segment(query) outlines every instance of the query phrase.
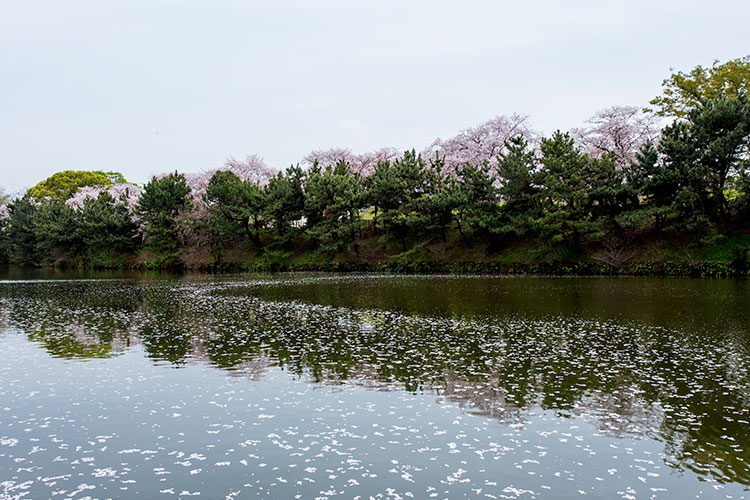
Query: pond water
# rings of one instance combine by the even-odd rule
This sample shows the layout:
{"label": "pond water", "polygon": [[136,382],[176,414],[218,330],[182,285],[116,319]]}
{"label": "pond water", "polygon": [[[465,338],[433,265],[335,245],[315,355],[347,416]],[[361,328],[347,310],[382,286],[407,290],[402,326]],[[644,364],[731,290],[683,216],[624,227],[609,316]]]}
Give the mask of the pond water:
{"label": "pond water", "polygon": [[49,273],[0,269],[0,499],[87,498],[451,499],[566,498],[750,498],[750,287],[747,282],[676,279],[327,275],[229,276],[180,276]]}

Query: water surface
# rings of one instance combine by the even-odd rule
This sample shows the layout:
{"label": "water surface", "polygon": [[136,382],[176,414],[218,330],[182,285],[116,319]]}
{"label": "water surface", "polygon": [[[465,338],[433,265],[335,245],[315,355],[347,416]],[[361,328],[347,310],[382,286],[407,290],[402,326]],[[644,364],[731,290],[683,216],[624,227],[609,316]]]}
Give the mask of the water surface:
{"label": "water surface", "polygon": [[415,498],[747,498],[750,481],[750,290],[746,281],[616,278],[429,277],[300,275],[216,277],[100,274],[28,273],[11,270],[0,278],[0,498]]}

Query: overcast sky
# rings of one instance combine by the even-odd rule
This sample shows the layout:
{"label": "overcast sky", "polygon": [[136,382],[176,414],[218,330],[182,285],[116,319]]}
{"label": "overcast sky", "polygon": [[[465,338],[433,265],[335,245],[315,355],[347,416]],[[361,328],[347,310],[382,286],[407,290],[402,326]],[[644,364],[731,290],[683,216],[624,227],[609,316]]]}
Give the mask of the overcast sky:
{"label": "overcast sky", "polygon": [[422,149],[437,137],[445,137],[500,114],[525,113],[542,133],[577,126],[597,110],[612,105],[644,105],[657,94],[671,67],[684,70],[750,54],[750,2],[713,0],[541,1],[536,2],[411,0],[344,1],[156,0],[28,0],[4,4],[0,22],[0,185],[8,192],[18,192],[59,170],[114,170],[141,184],[152,174],[173,170],[192,172],[220,166],[227,157],[258,153],[270,166],[285,168],[313,149],[342,145],[359,152],[386,146]]}

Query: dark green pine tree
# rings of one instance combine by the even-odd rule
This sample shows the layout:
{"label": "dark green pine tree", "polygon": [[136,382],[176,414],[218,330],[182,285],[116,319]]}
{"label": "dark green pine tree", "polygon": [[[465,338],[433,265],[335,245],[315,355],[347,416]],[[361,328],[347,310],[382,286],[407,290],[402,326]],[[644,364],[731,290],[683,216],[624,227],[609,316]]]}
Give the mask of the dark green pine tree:
{"label": "dark green pine tree", "polygon": [[31,218],[40,263],[47,263],[59,260],[69,260],[78,256],[81,250],[81,243],[77,213],[62,201],[52,200],[38,205]]}
{"label": "dark green pine tree", "polygon": [[154,251],[164,253],[174,253],[180,248],[178,216],[189,209],[192,205],[189,195],[191,190],[187,184],[184,176],[176,172],[160,178],[153,177],[145,186],[143,192],[136,209],[141,218],[144,232],[147,238],[147,244]]}
{"label": "dark green pine tree", "polygon": [[731,208],[726,196],[728,186],[746,176],[748,169],[748,156],[750,148],[750,106],[744,94],[736,98],[730,98],[722,95],[694,108],[689,112],[685,121],[678,121],[664,128],[659,149],[663,156],[664,167],[672,171],[679,182],[673,206],[687,230],[704,230],[711,227],[730,230]]}
{"label": "dark green pine tree", "polygon": [[128,208],[125,198],[117,199],[104,190],[95,198],[87,198],[84,203],[79,216],[79,229],[82,242],[89,261],[95,260],[99,257],[120,257],[132,254],[137,248],[140,242],[139,229]]}
{"label": "dark green pine tree", "polygon": [[673,204],[680,185],[679,172],[659,161],[659,154],[653,143],[649,141],[644,144],[635,156],[635,161],[631,162],[625,173],[627,182],[637,197],[636,206],[629,212],[623,214],[622,219],[633,228],[652,227],[657,233],[663,229],[669,216],[673,213]]}
{"label": "dark green pine tree", "polygon": [[33,216],[36,211],[36,207],[31,196],[27,194],[21,198],[14,200],[9,206],[8,234],[7,237],[10,257],[15,262],[22,265],[26,265],[38,263],[39,257],[36,234],[34,229]]}
{"label": "dark green pine tree", "polygon": [[704,205],[711,211],[707,215],[718,223],[727,231],[730,227],[731,207],[726,195],[729,185],[746,176],[750,167],[750,101],[745,94],[739,94],[735,99],[722,95],[693,110],[687,115],[691,125],[690,142],[695,147],[698,166],[694,167],[699,169],[705,174],[705,187],[708,202]]}
{"label": "dark green pine tree", "polygon": [[[411,202],[413,215],[417,220],[413,226],[419,233],[412,236],[419,236],[424,235],[424,240],[427,241],[438,238],[443,242],[447,242],[448,229],[454,220],[459,201],[455,184],[451,176],[444,172],[444,165],[441,160],[437,159],[424,168],[423,175],[423,188],[421,194]],[[458,220],[458,228],[464,238],[465,234],[461,230],[460,220]]]}
{"label": "dark green pine tree", "polygon": [[264,213],[266,206],[266,199],[264,191],[256,184],[249,181],[243,181],[234,173],[227,171],[218,171],[212,177],[207,187],[204,199],[211,214],[211,221],[216,245],[223,247],[238,239],[241,235],[245,234],[258,249],[262,246],[260,232],[265,224]]}
{"label": "dark green pine tree", "polygon": [[463,240],[468,244],[477,238],[487,240],[494,245],[496,237],[501,233],[501,217],[498,193],[498,189],[495,185],[495,178],[492,174],[489,165],[478,166],[466,164],[457,168],[455,175],[451,183],[455,209],[453,211],[457,229]]}
{"label": "dark green pine tree", "polygon": [[538,195],[543,209],[541,214],[534,222],[539,234],[553,242],[568,242],[575,253],[580,253],[583,237],[597,235],[600,229],[590,218],[592,200],[589,194],[593,183],[596,179],[597,164],[577,148],[569,134],[556,131],[551,138],[542,139],[541,148],[542,153],[540,174],[541,188]]}
{"label": "dark green pine tree", "polygon": [[532,231],[532,221],[540,218],[540,207],[538,195],[539,188],[535,181],[537,166],[537,161],[535,153],[529,149],[527,141],[521,136],[517,136],[506,143],[506,152],[498,158],[497,177],[500,186],[498,192],[502,204],[501,211],[501,220],[498,226],[498,232],[509,236],[522,237],[530,235]]}
{"label": "dark green pine tree", "polygon": [[299,167],[292,166],[287,169],[285,173],[279,172],[277,176],[270,179],[268,183],[264,188],[266,203],[265,213],[267,218],[273,225],[276,231],[276,237],[279,243],[286,245],[292,232],[292,223],[301,219],[304,211],[305,196],[303,187],[304,181],[304,171]]}
{"label": "dark green pine tree", "polygon": [[320,252],[327,255],[332,255],[353,248],[353,244],[360,229],[360,211],[365,201],[360,176],[351,173],[345,160],[333,166],[327,166],[324,171],[317,163],[307,172],[305,187],[305,201],[306,235],[317,244]]}
{"label": "dark green pine tree", "polygon": [[424,160],[414,150],[405,152],[403,156],[392,163],[394,171],[390,174],[395,177],[397,189],[392,191],[393,198],[388,201],[388,206],[395,208],[383,212],[383,222],[389,236],[401,242],[404,251],[408,248],[407,240],[411,237],[421,237],[424,233],[419,212],[419,199],[423,197],[427,188],[427,166]]}
{"label": "dark green pine tree", "polygon": [[406,183],[400,178],[399,173],[392,161],[385,160],[377,163],[372,175],[365,179],[365,186],[367,194],[368,203],[373,207],[374,213],[372,221],[373,230],[377,232],[380,230],[380,223],[386,224],[386,228],[392,218],[392,214],[398,209],[400,205],[406,201]]}

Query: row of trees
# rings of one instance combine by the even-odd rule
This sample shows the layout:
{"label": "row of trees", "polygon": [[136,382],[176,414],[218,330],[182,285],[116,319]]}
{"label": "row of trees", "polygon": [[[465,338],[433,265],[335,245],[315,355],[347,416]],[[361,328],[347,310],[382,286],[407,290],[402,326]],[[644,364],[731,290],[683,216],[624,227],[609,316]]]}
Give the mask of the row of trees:
{"label": "row of trees", "polygon": [[585,128],[540,138],[521,116],[499,117],[447,140],[438,140],[420,155],[414,151],[398,154],[388,148],[368,155],[354,155],[347,150],[315,151],[306,158],[306,164],[275,173],[254,156],[242,161],[231,160],[222,168],[192,176],[176,172],[152,178],[143,188],[127,183],[121,175],[109,172],[59,173],[30,189],[24,196],[0,205],[0,252],[7,259],[26,264],[63,260],[102,264],[135,257],[138,253],[178,257],[192,265],[225,259],[239,250],[277,254],[292,251],[314,251],[327,257],[344,253],[364,259],[374,246],[389,254],[406,252],[432,241],[487,249],[491,252],[520,239],[540,239],[578,252],[599,240],[678,232],[707,238],[731,232],[747,224],[750,207],[750,106],[747,95],[750,62],[747,58],[728,62],[733,72],[718,64],[664,80],[665,96],[651,101],[662,115],[671,115],[676,119],[659,132],[655,115],[626,107],[609,108],[595,115]]}

